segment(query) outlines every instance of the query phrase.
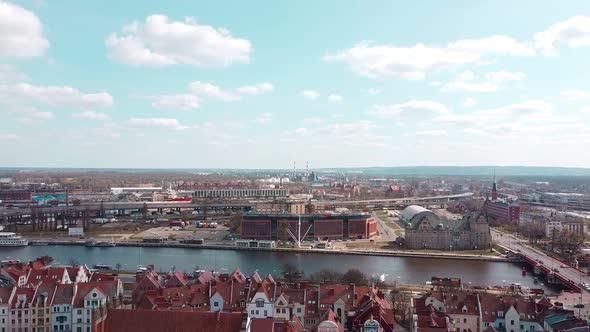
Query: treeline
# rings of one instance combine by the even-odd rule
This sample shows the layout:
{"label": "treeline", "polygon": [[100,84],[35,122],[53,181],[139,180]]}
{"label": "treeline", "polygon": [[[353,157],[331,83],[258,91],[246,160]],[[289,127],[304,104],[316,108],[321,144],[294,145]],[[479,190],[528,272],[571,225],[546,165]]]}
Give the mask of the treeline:
{"label": "treeline", "polygon": [[283,265],[282,274],[284,279],[288,281],[307,280],[315,282],[336,283],[353,283],[357,285],[367,285],[374,284],[379,286],[383,284],[383,281],[376,277],[371,277],[366,275],[358,269],[354,268],[350,269],[343,273],[337,271],[333,269],[327,268],[321,270],[317,272],[313,273],[306,277],[303,271],[297,269],[294,265],[288,263]]}

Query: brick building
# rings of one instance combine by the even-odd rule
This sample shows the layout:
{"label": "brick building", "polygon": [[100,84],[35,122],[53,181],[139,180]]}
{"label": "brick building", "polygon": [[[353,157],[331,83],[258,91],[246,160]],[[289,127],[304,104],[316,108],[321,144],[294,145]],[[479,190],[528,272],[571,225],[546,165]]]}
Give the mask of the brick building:
{"label": "brick building", "polygon": [[[357,239],[366,239],[377,235],[377,221],[368,214],[310,214],[308,215],[301,215],[301,235],[307,233],[305,238],[309,240],[348,239],[352,238]],[[296,234],[299,220],[299,216],[288,214],[247,214],[242,217],[240,235],[242,239],[288,240],[290,239],[288,230]]]}

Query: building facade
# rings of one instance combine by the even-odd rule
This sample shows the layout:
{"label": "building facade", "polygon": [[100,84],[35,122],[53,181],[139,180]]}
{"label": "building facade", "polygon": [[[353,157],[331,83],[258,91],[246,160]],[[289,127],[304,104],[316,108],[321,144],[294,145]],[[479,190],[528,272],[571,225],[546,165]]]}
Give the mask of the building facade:
{"label": "building facade", "polygon": [[484,204],[484,210],[489,217],[495,221],[499,223],[518,224],[520,221],[520,206],[516,204],[497,200],[486,200]]}
{"label": "building facade", "polygon": [[415,206],[408,206],[401,214],[400,219],[405,220],[406,225],[405,236],[405,244],[407,248],[412,249],[462,250],[487,249],[491,248],[491,238],[489,225],[485,217],[482,213],[475,213],[467,214],[460,220],[443,220],[431,211]]}
{"label": "building facade", "polygon": [[262,189],[258,188],[237,189],[233,189],[198,189],[193,192],[193,196],[195,199],[206,198],[245,198],[252,197],[250,198],[259,197],[287,197],[289,194],[288,189],[284,188],[266,188]]}
{"label": "building facade", "polygon": [[312,214],[299,216],[290,214],[245,214],[242,218],[240,235],[242,239],[277,240],[287,241],[292,240],[289,233],[297,234],[298,230],[299,217],[301,220],[301,235],[304,240],[312,240],[353,239],[367,239],[377,235],[377,221],[368,214]]}

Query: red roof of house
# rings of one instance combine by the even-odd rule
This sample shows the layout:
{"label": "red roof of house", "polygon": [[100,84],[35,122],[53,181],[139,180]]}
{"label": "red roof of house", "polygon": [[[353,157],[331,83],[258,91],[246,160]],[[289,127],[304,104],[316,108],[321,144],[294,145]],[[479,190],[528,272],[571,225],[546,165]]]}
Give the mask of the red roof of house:
{"label": "red roof of house", "polygon": [[213,280],[214,278],[211,272],[207,271],[198,271],[193,274],[193,278],[195,278],[199,284],[206,284]]}
{"label": "red roof of house", "polygon": [[72,304],[74,296],[75,288],[75,284],[57,284],[53,301],[53,304]]}
{"label": "red roof of house", "polygon": [[257,318],[252,320],[251,325],[250,332],[272,332],[274,328],[274,319],[272,318]]}
{"label": "red roof of house", "polygon": [[2,287],[4,288],[0,288],[0,303],[5,304],[3,303],[8,303],[10,299],[10,298],[11,293],[12,295],[13,287]]}
{"label": "red roof of house", "polygon": [[166,287],[173,287],[184,286],[188,284],[189,282],[187,278],[186,278],[184,274],[178,271],[176,271],[168,274],[165,284]]}
{"label": "red roof of house", "polygon": [[28,277],[27,282],[30,285],[37,285],[43,282],[61,282],[67,274],[69,281],[69,276],[66,267],[52,267],[50,266],[45,268],[39,269],[32,269]]}
{"label": "red roof of house", "polygon": [[113,309],[108,312],[106,322],[105,331],[114,332],[158,332],[162,331],[173,332],[239,332],[242,326],[242,313],[219,313],[192,311],[157,311],[143,310]]}

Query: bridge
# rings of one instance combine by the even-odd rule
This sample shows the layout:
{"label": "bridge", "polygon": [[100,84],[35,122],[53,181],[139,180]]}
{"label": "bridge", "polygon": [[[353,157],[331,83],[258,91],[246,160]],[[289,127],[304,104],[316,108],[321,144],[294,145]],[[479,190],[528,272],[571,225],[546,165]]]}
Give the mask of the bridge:
{"label": "bridge", "polygon": [[423,205],[434,205],[445,204],[451,201],[472,197],[474,193],[468,192],[466,193],[424,197],[414,197],[396,198],[380,199],[358,200],[325,200],[313,202],[311,203],[315,206],[332,206],[336,207],[351,206],[370,205],[393,206]]}
{"label": "bridge", "polygon": [[496,230],[491,230],[493,239],[496,243],[501,245],[520,257],[522,261],[534,267],[536,275],[542,273],[546,275],[549,283],[558,283],[574,291],[588,293],[580,286],[584,282],[590,283],[590,278],[582,271],[577,268],[555,258],[550,256],[539,250],[532,248],[527,245],[525,240],[519,239],[510,234],[501,232]]}

